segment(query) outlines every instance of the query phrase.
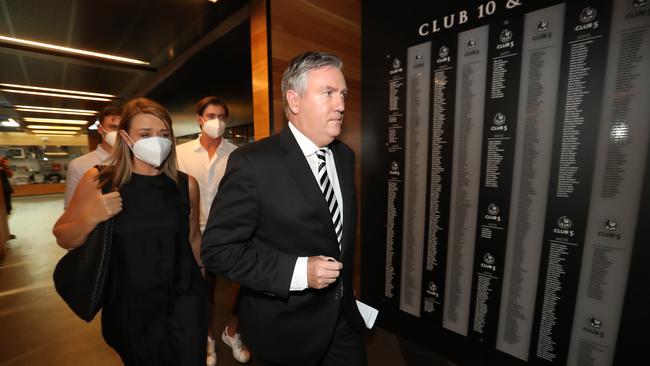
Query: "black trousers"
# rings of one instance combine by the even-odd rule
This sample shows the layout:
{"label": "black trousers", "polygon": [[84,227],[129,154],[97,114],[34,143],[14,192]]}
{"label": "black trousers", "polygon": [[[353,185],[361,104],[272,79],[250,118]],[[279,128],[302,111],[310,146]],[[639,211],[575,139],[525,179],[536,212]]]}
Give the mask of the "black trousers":
{"label": "black trousers", "polygon": [[[361,335],[350,326],[341,307],[334,335],[329,346],[327,351],[321,360],[313,366],[367,366],[367,361],[365,347]],[[256,360],[256,366],[290,366],[271,362],[258,358]]]}

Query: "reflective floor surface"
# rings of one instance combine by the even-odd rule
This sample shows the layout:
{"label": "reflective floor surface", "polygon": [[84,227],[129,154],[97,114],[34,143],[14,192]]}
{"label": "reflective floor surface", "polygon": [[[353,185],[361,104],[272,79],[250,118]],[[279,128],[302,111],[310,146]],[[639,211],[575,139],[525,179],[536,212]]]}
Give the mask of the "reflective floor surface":
{"label": "reflective floor surface", "polygon": [[[57,246],[51,231],[53,224],[62,212],[63,204],[62,194],[14,199],[14,211],[9,220],[10,231],[17,237],[7,243],[7,256],[0,264],[0,366],[19,365],[89,365],[98,366],[121,365],[119,358],[103,341],[100,331],[100,316],[89,324],[77,318],[55,292],[52,280],[52,272],[56,262],[66,251]],[[453,365],[429,352],[405,341],[382,329],[377,329],[366,340],[369,365],[385,366]],[[218,280],[216,299],[216,319],[212,327],[216,334],[220,334],[226,323],[226,305],[230,291],[230,285],[224,280]],[[233,359],[228,347],[218,340],[217,345],[220,366],[242,365]]]}

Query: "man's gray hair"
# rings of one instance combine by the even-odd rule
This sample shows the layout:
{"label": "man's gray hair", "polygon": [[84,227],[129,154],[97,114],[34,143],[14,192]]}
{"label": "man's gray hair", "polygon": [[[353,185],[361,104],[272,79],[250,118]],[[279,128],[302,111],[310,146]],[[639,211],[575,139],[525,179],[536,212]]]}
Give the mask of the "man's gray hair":
{"label": "man's gray hair", "polygon": [[289,118],[290,112],[286,95],[288,90],[293,90],[302,96],[305,91],[308,72],[312,70],[327,67],[335,67],[342,70],[343,63],[340,58],[333,54],[322,52],[309,51],[299,55],[290,61],[289,65],[283,75],[281,86],[282,92],[282,101],[286,117]]}

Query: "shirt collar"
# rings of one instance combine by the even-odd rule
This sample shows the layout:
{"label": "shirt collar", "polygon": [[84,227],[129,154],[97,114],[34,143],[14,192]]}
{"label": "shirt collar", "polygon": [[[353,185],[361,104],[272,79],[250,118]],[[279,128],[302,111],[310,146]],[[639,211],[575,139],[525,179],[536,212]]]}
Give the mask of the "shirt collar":
{"label": "shirt collar", "polygon": [[201,144],[200,141],[200,134],[194,141],[193,139],[193,144],[192,146],[194,151],[197,152],[201,150],[205,150]]}
{"label": "shirt collar", "polygon": [[291,122],[287,122],[290,130],[294,136],[300,148],[305,156],[309,156],[313,154],[320,149],[319,147],[297,129]]}
{"label": "shirt collar", "polygon": [[111,154],[105,150],[101,145],[102,144],[98,144],[96,150],[95,150],[98,156],[102,161],[107,159],[106,158]]}
{"label": "shirt collar", "polygon": [[[192,145],[193,151],[197,152],[202,151],[208,151],[201,145],[200,138],[200,134],[196,139],[192,141]],[[221,142],[217,148],[217,151],[220,151],[224,149],[226,140],[222,136],[222,138]]]}

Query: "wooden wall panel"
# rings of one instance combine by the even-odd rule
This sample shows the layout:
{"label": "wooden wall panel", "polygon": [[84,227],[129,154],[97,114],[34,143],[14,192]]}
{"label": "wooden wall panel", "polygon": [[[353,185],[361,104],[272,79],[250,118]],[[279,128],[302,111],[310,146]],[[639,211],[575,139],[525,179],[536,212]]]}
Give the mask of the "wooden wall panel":
{"label": "wooden wall panel", "polygon": [[341,139],[353,148],[356,153],[360,155],[361,128],[360,109],[361,97],[361,4],[360,0],[315,1],[303,0],[270,0],[271,55],[273,86],[273,118],[274,132],[278,131],[287,124],[282,107],[280,81],[284,70],[292,58],[305,51],[314,50],[332,52],[344,61],[344,72],[349,91],[344,122],[344,129]]}
{"label": "wooden wall panel", "polygon": [[251,21],[250,19],[252,82],[253,106],[254,134],[256,141],[268,136],[271,134],[269,92],[269,65],[267,19],[267,0],[253,0],[251,6]]}

